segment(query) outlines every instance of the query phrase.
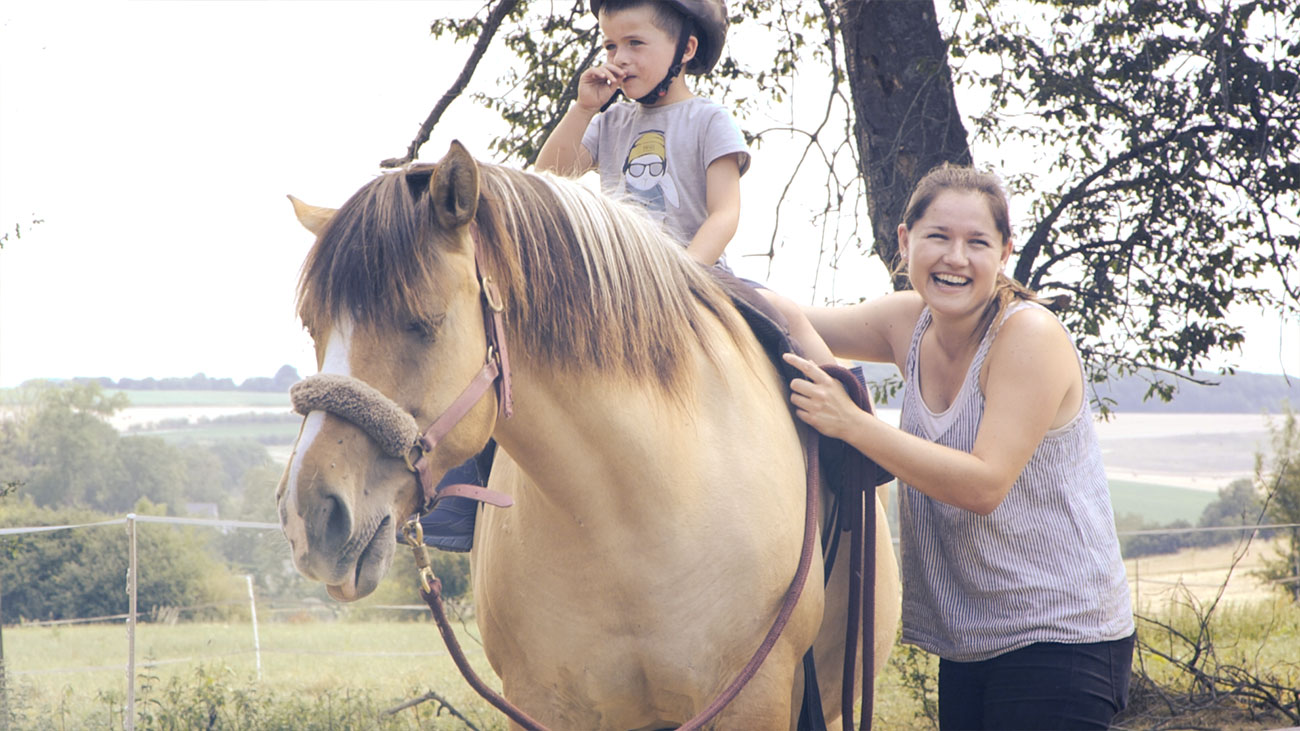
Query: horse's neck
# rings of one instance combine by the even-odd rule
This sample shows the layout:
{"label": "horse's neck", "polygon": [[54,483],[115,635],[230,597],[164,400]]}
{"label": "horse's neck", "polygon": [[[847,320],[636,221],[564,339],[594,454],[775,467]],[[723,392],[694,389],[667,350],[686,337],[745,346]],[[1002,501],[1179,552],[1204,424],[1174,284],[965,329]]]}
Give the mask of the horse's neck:
{"label": "horse's neck", "polygon": [[514,391],[515,413],[511,419],[498,422],[495,436],[498,442],[531,477],[543,483],[553,498],[560,498],[562,492],[576,486],[624,481],[665,448],[662,430],[648,428],[651,419],[665,408],[662,397],[647,388],[631,389],[600,378],[552,376],[540,379],[521,372],[515,379]]}

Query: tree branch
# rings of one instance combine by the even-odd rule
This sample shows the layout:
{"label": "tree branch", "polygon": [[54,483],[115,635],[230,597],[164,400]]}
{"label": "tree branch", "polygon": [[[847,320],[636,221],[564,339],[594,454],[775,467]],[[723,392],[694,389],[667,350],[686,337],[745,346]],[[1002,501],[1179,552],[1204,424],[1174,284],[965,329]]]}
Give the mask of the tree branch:
{"label": "tree branch", "polygon": [[1128,150],[1109,160],[1069,189],[1039,221],[1018,256],[1014,276],[1019,281],[1026,281],[1030,275],[1034,260],[1038,255],[1048,234],[1053,228],[1060,217],[1072,205],[1082,200],[1090,194],[1089,188],[1094,182],[1131,161],[1180,139],[1194,138],[1204,133],[1221,131],[1221,125],[1199,125],[1186,129],[1178,130]]}
{"label": "tree branch", "polygon": [[490,13],[482,28],[472,51],[457,79],[437,103],[420,128],[416,136],[403,157],[386,159],[380,163],[380,167],[389,168],[401,167],[413,161],[417,157],[419,149],[428,140],[432,130],[450,105],[464,90],[475,71],[505,17],[517,7],[519,0],[500,0]]}
{"label": "tree branch", "polygon": [[421,696],[411,699],[384,711],[384,715],[391,716],[411,707],[430,700],[436,701],[439,705],[437,713],[441,713],[444,708],[451,715],[459,719],[470,729],[474,731],[479,731],[478,727],[437,692],[431,690]]}

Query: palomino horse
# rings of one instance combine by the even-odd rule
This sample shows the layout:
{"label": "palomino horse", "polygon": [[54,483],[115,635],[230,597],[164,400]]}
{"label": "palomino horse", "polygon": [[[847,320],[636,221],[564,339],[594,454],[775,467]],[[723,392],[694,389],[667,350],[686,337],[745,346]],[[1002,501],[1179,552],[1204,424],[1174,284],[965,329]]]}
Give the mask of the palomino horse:
{"label": "palomino horse", "polygon": [[[479,452],[491,436],[499,445],[489,487],[513,497],[513,507],[480,510],[472,555],[473,588],[483,647],[508,699],[538,721],[557,729],[655,729],[678,726],[700,711],[739,673],[772,623],[799,562],[805,510],[805,459],[780,376],[717,283],[642,215],[570,181],[475,162],[457,142],[442,161],[379,176],[336,211],[295,203],[301,221],[319,237],[304,266],[299,293],[299,314],[315,341],[320,371],[366,383],[424,426],[443,413],[484,366],[486,326],[480,299],[488,294],[503,311],[513,377],[513,417],[498,418],[499,393],[489,390],[425,456],[436,476]],[[391,563],[398,527],[424,504],[406,462],[353,422],[321,409],[307,415],[278,493],[279,513],[297,568],[345,602],[371,593]],[[834,726],[839,724],[847,560],[839,562],[825,591],[818,554],[801,598],[759,672],[715,720],[719,729],[788,729],[802,697],[801,657],[815,641],[824,712]],[[877,499],[876,668],[882,665],[894,639],[899,610],[898,576],[883,512]]]}

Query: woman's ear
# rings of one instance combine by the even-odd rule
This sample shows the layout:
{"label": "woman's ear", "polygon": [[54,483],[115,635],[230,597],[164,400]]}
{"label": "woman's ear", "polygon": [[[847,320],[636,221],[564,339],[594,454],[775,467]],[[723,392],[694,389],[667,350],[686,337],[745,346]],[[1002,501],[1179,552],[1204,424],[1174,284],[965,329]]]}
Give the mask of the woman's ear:
{"label": "woman's ear", "polygon": [[898,245],[898,252],[901,261],[906,262],[910,246],[909,237],[909,230],[905,225],[901,224],[897,228]]}
{"label": "woman's ear", "polygon": [[1014,250],[1014,240],[1009,238],[1005,243],[1001,259],[1002,266],[1005,266],[1008,262],[1010,257]]}

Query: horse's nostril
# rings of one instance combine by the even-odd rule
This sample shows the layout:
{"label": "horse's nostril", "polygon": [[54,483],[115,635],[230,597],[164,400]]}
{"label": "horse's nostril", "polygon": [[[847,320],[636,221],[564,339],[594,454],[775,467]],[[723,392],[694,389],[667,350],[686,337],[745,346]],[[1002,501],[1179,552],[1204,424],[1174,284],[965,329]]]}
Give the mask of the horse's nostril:
{"label": "horse's nostril", "polygon": [[331,495],[325,502],[325,508],[329,511],[325,523],[328,536],[345,537],[350,535],[352,522],[349,508],[337,496]]}
{"label": "horse's nostril", "polygon": [[309,550],[322,552],[327,555],[335,553],[348,541],[351,534],[353,521],[349,503],[333,490],[323,489],[317,493],[313,506],[302,512]]}

